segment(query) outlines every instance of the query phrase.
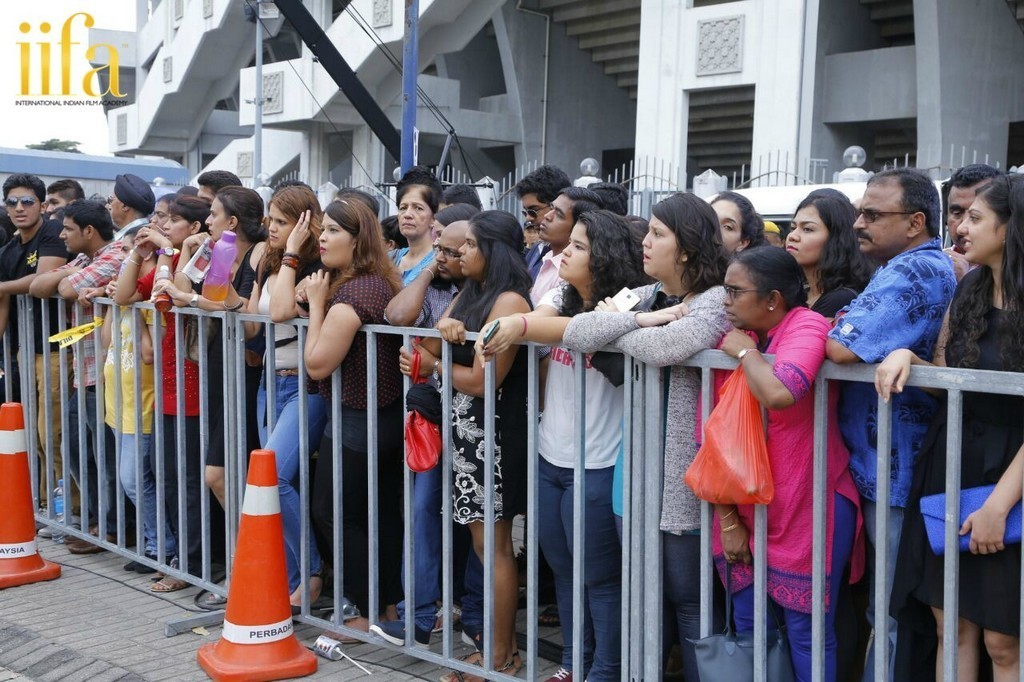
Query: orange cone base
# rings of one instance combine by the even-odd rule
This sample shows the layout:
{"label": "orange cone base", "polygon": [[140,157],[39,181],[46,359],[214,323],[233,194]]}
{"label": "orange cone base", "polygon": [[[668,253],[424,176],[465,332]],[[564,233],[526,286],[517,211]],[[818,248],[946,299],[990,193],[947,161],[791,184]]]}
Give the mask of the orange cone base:
{"label": "orange cone base", "polygon": [[263,644],[237,644],[223,640],[205,645],[199,649],[197,656],[200,666],[215,682],[264,682],[305,676],[315,673],[318,667],[318,662],[314,654],[305,648],[293,636],[278,642]]}
{"label": "orange cone base", "polygon": [[[39,558],[41,565],[38,567],[9,573],[5,571],[5,560],[0,560],[0,589],[56,579],[61,576],[61,566]],[[14,567],[9,567],[7,571],[15,571]],[[21,560],[9,560],[13,563],[17,561],[21,564]]]}

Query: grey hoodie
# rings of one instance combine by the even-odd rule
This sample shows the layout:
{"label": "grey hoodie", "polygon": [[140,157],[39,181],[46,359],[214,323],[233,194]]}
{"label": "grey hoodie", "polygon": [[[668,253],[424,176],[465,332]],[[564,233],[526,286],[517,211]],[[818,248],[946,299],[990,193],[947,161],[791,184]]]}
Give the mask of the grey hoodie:
{"label": "grey hoodie", "polygon": [[[661,530],[675,534],[700,529],[700,502],[683,480],[684,474],[696,455],[695,428],[700,387],[700,375],[698,369],[676,366],[701,350],[716,348],[725,333],[731,329],[724,312],[724,287],[716,286],[696,296],[687,303],[688,313],[677,321],[659,327],[639,328],[633,312],[616,313],[595,311],[574,316],[565,331],[563,341],[570,349],[591,353],[610,346],[643,362],[660,367],[671,366],[666,422]],[[654,294],[654,284],[634,289],[642,302]]]}

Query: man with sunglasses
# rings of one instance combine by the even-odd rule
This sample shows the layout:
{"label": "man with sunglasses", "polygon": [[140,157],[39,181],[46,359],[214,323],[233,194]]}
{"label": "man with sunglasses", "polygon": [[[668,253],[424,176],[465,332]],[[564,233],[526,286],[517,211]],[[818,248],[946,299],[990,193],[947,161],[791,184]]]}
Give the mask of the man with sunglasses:
{"label": "man with sunglasses", "polygon": [[[838,313],[827,344],[827,357],[836,363],[879,362],[895,349],[908,348],[922,358],[931,359],[944,315],[954,293],[956,282],[950,260],[943,252],[938,238],[941,212],[939,194],[930,178],[916,169],[900,168],[877,173],[869,180],[854,225],[861,251],[880,266],[863,292]],[[914,464],[936,407],[935,399],[914,386],[893,397],[891,432],[890,480],[878,481],[876,445],[878,397],[872,384],[857,382],[843,384],[838,423],[850,454],[850,469],[861,496],[866,534],[870,545],[888,553],[888,576],[872,576],[872,580],[886,580],[886,594],[891,594],[904,510],[909,498]],[[904,679],[894,675],[897,623],[887,613],[877,614],[869,606],[868,621],[873,627],[879,618],[889,618],[889,679]],[[890,485],[888,528],[876,528],[876,502],[879,485]],[[873,643],[864,679],[873,680]]]}
{"label": "man with sunglasses", "polygon": [[[521,179],[516,186],[516,191],[521,203],[521,213],[524,220],[524,233],[531,230],[538,232],[542,221],[550,209],[550,205],[562,189],[571,185],[571,180],[565,172],[555,166],[543,165]],[[536,279],[537,274],[541,267],[543,257],[553,248],[541,238],[525,255],[527,266],[532,278]]]}
{"label": "man with sunglasses", "polygon": [[[37,393],[38,456],[40,460],[39,493],[41,505],[48,504],[49,492],[63,476],[63,463],[60,448],[61,437],[60,370],[57,354],[57,344],[49,344],[49,363],[44,365],[44,356],[47,352],[47,338],[58,331],[58,313],[56,299],[45,301],[28,297],[30,287],[36,276],[56,269],[67,262],[68,256],[61,234],[62,225],[55,221],[46,221],[43,214],[46,186],[39,177],[27,174],[15,174],[8,177],[2,185],[4,205],[16,230],[14,237],[0,250],[0,335],[10,329],[12,341],[12,351],[17,350],[20,373],[29,372],[30,363],[34,361],[35,388]],[[33,348],[18,348],[18,306],[15,296],[24,297],[32,307],[30,313],[33,335]],[[46,474],[46,437],[48,422],[43,397],[49,404],[49,426],[52,431],[53,470]],[[78,506],[78,490],[71,489],[72,509]],[[42,322],[44,304],[48,309],[48,327],[44,328]],[[48,374],[48,386],[43,386]]]}

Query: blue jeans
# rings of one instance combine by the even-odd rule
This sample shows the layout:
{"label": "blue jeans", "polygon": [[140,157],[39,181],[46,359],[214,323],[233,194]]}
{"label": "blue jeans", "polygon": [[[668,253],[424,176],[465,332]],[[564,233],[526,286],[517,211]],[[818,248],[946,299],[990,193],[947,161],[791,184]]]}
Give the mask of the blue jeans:
{"label": "blue jeans", "polygon": [[[891,596],[896,566],[896,560],[902,531],[904,511],[901,507],[890,507],[888,527],[886,531],[888,557],[888,572],[886,576],[886,586],[887,604]],[[864,526],[869,546],[876,551],[880,551],[878,545],[878,531],[875,518],[877,505],[874,501],[862,499],[862,511],[864,519]],[[888,663],[890,680],[895,679],[895,651],[897,643],[897,621],[887,613],[889,633]],[[875,622],[874,603],[875,577],[872,565],[868,566],[869,582],[869,602],[866,615],[869,626],[874,627]],[[874,636],[873,633],[868,647],[864,673],[862,678],[862,682],[874,682]]]}
{"label": "blue jeans", "polygon": [[[666,659],[673,643],[668,639],[669,633],[675,632],[680,646],[684,679],[689,680],[700,680],[692,641],[700,639],[700,537],[698,533],[677,535],[662,531],[663,573],[663,587],[665,602],[664,630],[667,634],[662,647]],[[716,602],[712,615],[712,633],[721,631],[724,619]]]}
{"label": "blue jeans", "polygon": [[[158,535],[157,488],[153,470],[153,439],[151,434],[128,434],[114,431],[120,443],[119,479],[125,494],[136,506],[140,506],[138,494],[140,486],[137,478],[136,463],[141,457],[142,467],[142,478],[141,485],[142,497],[141,508],[143,516],[143,528],[145,543],[145,552],[153,556],[158,554]],[[164,526],[164,549],[168,560],[177,555],[177,543],[173,532],[165,517]]]}
{"label": "blue jeans", "polygon": [[[67,406],[68,414],[68,430],[63,434],[67,445],[67,458],[71,475],[80,490],[87,482],[89,493],[88,509],[82,509],[83,528],[88,528],[85,522],[98,525],[98,512],[101,497],[103,501],[107,535],[117,535],[117,492],[118,468],[115,453],[114,432],[97,418],[97,392],[94,385],[71,391]],[[95,440],[98,436],[99,429],[104,429],[104,447],[103,452],[104,480],[98,483],[98,460]],[[129,500],[125,505],[124,524],[127,538],[134,535],[135,507]],[[86,472],[81,471],[80,451],[83,444],[79,440],[79,426],[80,418],[84,423],[86,456],[85,460]],[[79,415],[78,396],[79,391],[84,393],[84,415]]]}
{"label": "blue jeans", "polygon": [[[620,676],[621,634],[621,550],[612,509],[612,493],[613,467],[584,471],[584,512],[585,522],[584,543],[585,571],[582,577],[584,590],[584,650],[582,659],[587,680],[618,680]],[[556,466],[540,457],[538,477],[538,508],[545,511],[539,517],[538,532],[541,549],[553,572],[557,601],[563,636],[562,667],[572,670],[573,654],[573,519],[574,469]]]}
{"label": "blue jeans", "polygon": [[[428,631],[432,630],[436,619],[436,602],[441,598],[440,583],[441,578],[442,530],[441,500],[442,480],[441,466],[437,465],[428,471],[416,474],[413,487],[413,513],[415,517],[414,539],[413,576],[415,588],[415,623],[417,628]],[[399,617],[405,618],[405,600],[398,604]],[[405,586],[405,577],[403,571],[403,589]]]}
{"label": "blue jeans", "polygon": [[[297,483],[300,462],[299,441],[300,429],[306,428],[310,449],[317,447],[321,441],[326,420],[326,403],[320,395],[307,395],[307,424],[299,423],[299,381],[297,376],[275,376],[275,412],[276,419],[273,431],[267,437],[265,422],[261,415],[267,415],[266,394],[262,383],[257,395],[257,407],[261,425],[261,440],[263,447],[275,453],[285,545],[286,564],[289,580],[289,590],[294,591],[300,584],[301,532],[302,513]],[[309,565],[312,572],[320,571],[321,559],[314,534],[312,520],[308,525],[309,553]]]}
{"label": "blue jeans", "polygon": [[[834,515],[834,526],[829,594],[830,608],[826,611],[825,634],[825,681],[830,682],[837,680],[835,622],[836,607],[844,571],[851,555],[856,527],[856,508],[852,502],[835,492]],[[812,614],[784,608],[769,598],[769,607],[774,609],[786,626],[791,657],[796,679],[800,682],[811,682]],[[754,627],[754,586],[750,585],[733,595],[734,615],[737,631],[743,633],[752,632]],[[775,629],[773,616],[768,614],[768,628]]]}

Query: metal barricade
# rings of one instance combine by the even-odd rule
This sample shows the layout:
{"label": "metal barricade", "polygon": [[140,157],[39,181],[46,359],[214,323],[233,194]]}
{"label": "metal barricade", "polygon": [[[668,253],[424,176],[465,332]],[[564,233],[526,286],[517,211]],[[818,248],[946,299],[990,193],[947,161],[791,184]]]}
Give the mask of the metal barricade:
{"label": "metal barricade", "polygon": [[[206,483],[199,479],[199,528],[188,521],[188,507],[196,502],[189,457],[202,475],[218,420],[223,426],[225,512],[223,550],[225,577],[229,580],[246,475],[246,415],[255,407],[245,376],[245,324],[263,325],[268,351],[264,366],[268,434],[275,426],[275,324],[263,316],[177,308],[167,324],[175,331],[176,360],[173,369],[178,389],[173,419],[163,420],[163,347],[156,341],[165,331],[163,317],[148,302],[120,308],[107,299],[95,299],[91,314],[110,317],[112,347],[121,348],[121,320],[127,318],[138,368],[141,335],[147,330],[153,340],[153,475],[156,481],[157,558],[144,556],[144,509],[134,509],[135,538],[125,535],[130,522],[121,481],[117,479],[111,530],[106,517],[112,503],[96,485],[97,536],[71,524],[70,503],[64,524],[58,524],[51,507],[38,521],[114,552],[219,595],[227,595],[215,562],[218,555]],[[400,513],[404,519],[403,558],[406,646],[397,647],[344,624],[344,528],[335,523],[332,552],[323,559],[335,567],[329,617],[309,602],[312,452],[333,465],[332,517],[337,521],[344,515],[340,368],[333,372],[327,453],[302,428],[298,429],[302,604],[296,620],[467,673],[482,671],[457,659],[453,622],[445,616],[440,646],[414,647],[415,554],[429,550],[440,552],[442,614],[452,614],[454,563],[451,436],[453,389],[449,381],[442,382],[442,547],[421,548],[414,541],[413,474],[404,468],[401,511],[378,498],[379,461],[376,348],[383,336],[399,335],[407,348],[413,337],[439,337],[437,330],[365,325],[367,356],[367,512],[370,534],[368,604],[380,603],[378,530],[382,513]],[[659,679],[662,674],[662,533],[660,529],[665,415],[663,370],[627,357],[623,425],[625,466],[623,483],[621,667],[623,680]],[[72,438],[77,444],[77,474],[83,511],[92,505],[88,446],[94,447],[98,482],[109,474],[108,448],[114,447],[115,470],[124,453],[104,435],[104,352],[98,332],[77,343],[90,345],[97,358],[93,434],[82,415],[88,414],[89,391],[72,391],[71,376],[84,376],[84,359],[74,346],[44,353],[37,382],[29,301],[19,296],[19,328],[4,335],[5,395],[12,396],[16,337],[20,350],[20,386],[30,450],[45,452],[45,472],[31,455],[34,492],[54,490],[55,452],[63,454],[60,473],[69,489],[72,478]],[[813,680],[825,681],[826,485],[828,394],[832,381],[874,382],[874,365],[841,366],[825,362],[814,384],[812,627]],[[948,394],[946,543],[954,547],[958,538],[962,394],[965,390],[1024,397],[1024,385],[1014,373],[914,367],[907,385],[945,390]],[[527,554],[524,672],[529,680],[538,678],[538,519],[549,510],[538,509],[538,423],[540,416],[540,369],[537,345],[528,345],[527,511],[524,537]],[[485,372],[485,514],[483,622],[483,661],[492,661],[495,602],[494,472],[495,372],[491,362]],[[586,401],[577,400],[573,479],[573,620],[582,624],[584,612],[585,521]],[[767,549],[767,507],[757,507],[754,528],[754,680],[766,681]],[[959,554],[946,552],[944,667],[946,679],[956,678]],[[700,635],[711,635],[714,578],[711,505],[701,504]],[[713,404],[713,369],[732,370],[737,362],[719,351],[702,351],[682,364],[700,370],[704,422]],[[190,319],[197,323],[199,416],[185,417],[185,330]],[[891,404],[878,400],[878,481],[889,481]],[[876,618],[874,671],[876,680],[888,679],[888,619]],[[76,303],[58,303],[58,329],[87,322],[88,312]],[[176,509],[179,564],[174,566],[164,550],[169,509]],[[307,424],[308,401],[305,365],[298,362],[298,424]],[[123,406],[120,360],[114,357],[114,421],[120,425]],[[884,530],[889,520],[889,489],[884,484],[877,491],[877,527]],[[583,355],[573,352],[575,396],[586,394]],[[888,614],[885,580],[878,580],[871,603],[878,614]],[[63,438],[58,443],[50,413],[52,391],[58,391]],[[583,669],[583,628],[576,627],[573,640],[574,669]],[[168,633],[216,621],[222,613],[179,621]],[[873,570],[881,577],[895,557],[879,550]],[[442,344],[442,376],[452,376],[452,347]],[[186,550],[200,533],[199,567],[191,563]],[[296,331],[300,350],[305,344],[306,320],[288,322]],[[211,367],[211,340],[218,345],[223,368]],[[222,405],[211,404],[210,388],[223,386]],[[138,371],[133,386],[136,404],[143,389]],[[516,679],[485,667],[488,679]],[[53,387],[49,370],[57,362],[60,384]],[[47,429],[40,439],[36,425],[41,410]],[[142,457],[135,457],[135,477],[143,480]],[[50,329],[49,310],[43,305],[42,329]],[[177,484],[168,491],[163,484],[173,471]],[[141,413],[135,404],[135,429],[142,429]],[[366,617],[375,625],[379,616],[372,607]],[[188,451],[198,431],[199,452]]]}

